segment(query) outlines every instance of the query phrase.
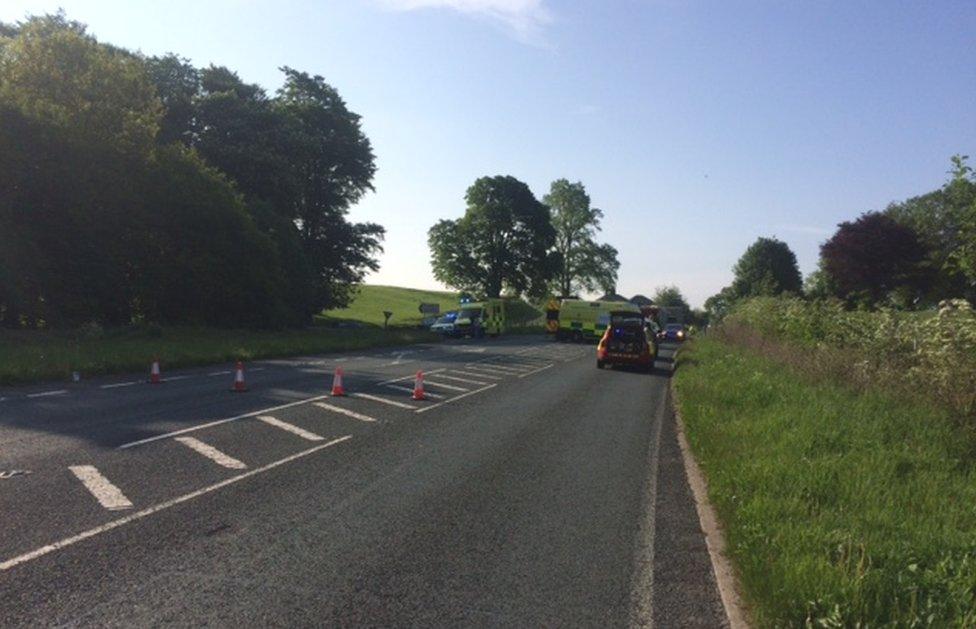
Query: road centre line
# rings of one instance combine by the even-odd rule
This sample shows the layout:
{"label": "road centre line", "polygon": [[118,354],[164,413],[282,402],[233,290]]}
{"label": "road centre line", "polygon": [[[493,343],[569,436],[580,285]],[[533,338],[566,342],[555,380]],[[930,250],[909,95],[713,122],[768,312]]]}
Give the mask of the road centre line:
{"label": "road centre line", "polygon": [[210,459],[219,465],[231,469],[247,469],[246,464],[193,437],[181,436],[174,439],[176,441],[186,446],[200,454]]}
{"label": "road centre line", "polygon": [[440,379],[444,379],[478,385],[483,386],[489,384],[489,382],[476,380],[473,380],[469,378],[461,378],[443,374],[437,376]]}
{"label": "road centre line", "polygon": [[129,381],[125,382],[101,385],[99,388],[104,389],[111,389],[136,385],[140,383],[140,381]]}
{"label": "road centre line", "polygon": [[100,473],[97,468],[91,465],[81,465],[77,466],[70,466],[69,470],[81,481],[86,488],[98,501],[103,507],[109,510],[121,510],[134,507],[132,502],[123,494],[121,490]]}
{"label": "road centre line", "polygon": [[66,394],[69,392],[64,389],[60,390],[55,390],[36,393],[27,395],[26,398],[38,398],[56,396]]}
{"label": "road centre line", "polygon": [[314,405],[320,408],[344,415],[365,422],[377,422],[375,418],[349,410],[344,408],[321,402],[315,402]]}
{"label": "road centre line", "polygon": [[443,383],[427,379],[425,379],[425,385],[429,385],[446,389],[455,391],[466,392],[472,389],[444,383]]}
{"label": "road centre line", "polygon": [[494,383],[478,389],[474,390],[435,404],[416,410],[415,413],[422,413],[455,401],[460,399],[465,398],[498,386],[498,383]]}
{"label": "road centre line", "polygon": [[176,376],[167,377],[160,380],[163,382],[168,382],[182,380],[192,377],[188,375],[178,375]]}
{"label": "road centre line", "polygon": [[0,571],[5,571],[38,558],[138,520],[183,503],[259,474],[264,473],[280,466],[351,439],[353,435],[348,435],[297,453],[285,458],[227,479],[206,487],[107,523],[7,560],[0,562]]}
{"label": "road centre line", "polygon": [[266,415],[259,415],[257,419],[267,424],[281,429],[299,436],[310,441],[323,441],[324,437],[308,431],[289,423],[280,420],[274,417]]}
{"label": "road centre line", "polygon": [[233,371],[231,370],[223,370],[225,371],[221,371],[211,372],[206,375],[209,377],[220,376],[225,375],[229,375],[233,373]]}
{"label": "road centre line", "polygon": [[487,378],[491,380],[502,380],[504,377],[482,373],[472,373],[460,370],[452,370],[451,373],[458,374],[465,376],[472,376],[482,378]]}
{"label": "road centre line", "polygon": [[[390,384],[407,380],[415,379],[415,374],[404,376],[379,382],[377,385],[384,386]],[[423,373],[426,375],[436,374],[445,371],[445,367],[425,372]]]}
{"label": "road centre line", "polygon": [[545,370],[553,367],[554,366],[553,362],[547,365],[535,370],[522,374],[517,377],[524,378],[535,374]]}
{"label": "road centre line", "polygon": [[[402,391],[409,393],[413,393],[414,389],[407,387],[390,384],[388,385],[384,385],[388,388],[394,389]],[[429,392],[425,392],[425,396],[436,399],[441,399],[445,396]]]}
{"label": "road centre line", "polygon": [[350,396],[382,403],[400,408],[412,410],[416,410],[417,407],[412,405],[378,396],[362,393],[355,392],[350,394]]}
{"label": "road centre line", "polygon": [[131,442],[118,446],[118,449],[125,449],[140,445],[215,426],[256,416],[329,398],[329,395],[321,395],[285,404],[267,408],[227,418],[212,421],[183,429],[173,431]]}

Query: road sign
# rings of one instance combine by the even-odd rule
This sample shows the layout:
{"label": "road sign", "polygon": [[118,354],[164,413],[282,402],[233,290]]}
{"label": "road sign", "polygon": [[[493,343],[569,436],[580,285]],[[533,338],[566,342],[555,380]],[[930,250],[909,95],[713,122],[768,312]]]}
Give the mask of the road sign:
{"label": "road sign", "polygon": [[425,314],[429,314],[434,315],[439,314],[439,304],[435,303],[421,303],[419,307],[420,313]]}

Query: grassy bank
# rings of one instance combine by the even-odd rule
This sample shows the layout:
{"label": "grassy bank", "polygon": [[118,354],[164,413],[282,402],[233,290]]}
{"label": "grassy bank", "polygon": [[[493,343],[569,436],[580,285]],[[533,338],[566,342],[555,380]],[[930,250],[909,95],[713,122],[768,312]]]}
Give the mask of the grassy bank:
{"label": "grassy bank", "polygon": [[389,286],[363,285],[348,308],[326,311],[321,318],[326,321],[355,321],[381,327],[384,322],[383,310],[393,312],[388,325],[399,327],[405,326],[412,327],[419,325],[424,317],[419,311],[419,304],[424,303],[438,303],[442,312],[458,308],[458,293],[431,291]]}
{"label": "grassy bank", "polygon": [[914,402],[871,391],[856,391],[837,382],[804,373],[801,364],[785,364],[711,336],[693,341],[680,358],[675,381],[680,409],[687,426],[689,441],[708,478],[711,497],[726,527],[731,557],[740,572],[746,597],[760,626],[974,626],[976,620],[976,461],[972,439],[960,430],[947,409],[928,403],[923,393]]}
{"label": "grassy bank", "polygon": [[407,328],[385,330],[369,327],[358,329],[333,329],[322,327],[297,330],[269,331],[212,329],[208,328],[164,328],[109,331],[95,334],[28,331],[16,332],[0,332],[0,385],[68,378],[74,369],[85,375],[147,370],[153,356],[158,356],[166,368],[193,366],[240,359],[245,360],[293,355],[355,350],[378,346],[406,344],[438,339],[434,334]]}

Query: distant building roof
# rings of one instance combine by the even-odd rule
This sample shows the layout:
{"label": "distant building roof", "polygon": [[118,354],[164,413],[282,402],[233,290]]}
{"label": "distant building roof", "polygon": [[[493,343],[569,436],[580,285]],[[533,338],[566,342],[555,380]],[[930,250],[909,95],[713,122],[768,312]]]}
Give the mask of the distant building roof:
{"label": "distant building roof", "polygon": [[653,305],[653,300],[643,295],[637,294],[630,299],[629,302],[639,306],[646,306]]}
{"label": "distant building roof", "polygon": [[615,293],[609,293],[599,298],[599,301],[605,301],[626,302],[629,300],[625,297]]}

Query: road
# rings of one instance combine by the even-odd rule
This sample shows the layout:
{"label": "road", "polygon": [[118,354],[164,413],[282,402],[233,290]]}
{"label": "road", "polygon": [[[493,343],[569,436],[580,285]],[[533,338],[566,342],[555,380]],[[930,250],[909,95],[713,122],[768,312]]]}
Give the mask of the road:
{"label": "road", "polygon": [[[656,374],[596,369],[593,349],[530,336],[252,363],[247,368],[248,393],[231,393],[231,366],[165,372],[166,383],[149,386],[142,375],[0,391],[0,625],[235,625],[592,626],[719,627],[727,624],[681,459],[667,393],[672,348],[665,348]],[[408,393],[419,368],[434,399],[415,403]],[[344,367],[348,397],[327,397],[335,367]]]}

